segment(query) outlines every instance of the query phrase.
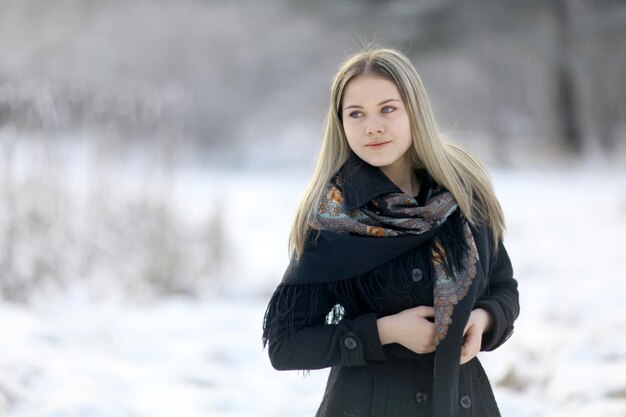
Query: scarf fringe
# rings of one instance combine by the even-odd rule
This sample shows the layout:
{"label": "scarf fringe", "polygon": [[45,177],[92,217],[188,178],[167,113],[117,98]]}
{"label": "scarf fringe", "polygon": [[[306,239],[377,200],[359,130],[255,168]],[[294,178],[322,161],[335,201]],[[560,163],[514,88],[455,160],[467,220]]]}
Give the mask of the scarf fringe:
{"label": "scarf fringe", "polygon": [[[289,336],[293,337],[297,329],[311,324],[315,315],[319,313],[319,299],[321,291],[330,292],[334,298],[335,302],[326,315],[325,324],[337,324],[345,317],[354,317],[362,311],[382,311],[380,296],[383,291],[390,295],[408,296],[412,300],[418,300],[418,288],[412,280],[412,268],[419,264],[421,268],[428,268],[424,273],[424,285],[432,291],[434,283],[434,269],[430,256],[430,251],[431,242],[415,250],[406,253],[368,272],[346,279],[324,283],[296,284],[280,284],[273,294],[265,311],[263,322],[263,347],[267,346],[273,321],[277,320],[288,329]],[[309,297],[305,304],[309,306],[305,315],[297,319],[294,315],[295,309],[302,297]]]}
{"label": "scarf fringe", "polygon": [[[360,311],[382,311],[380,296],[384,289],[392,295],[409,296],[412,301],[417,299],[417,287],[411,277],[411,270],[416,265],[427,269],[424,273],[424,284],[428,289],[433,289],[435,272],[432,260],[432,248],[438,249],[433,240],[437,239],[446,254],[443,266],[449,270],[461,271],[461,260],[464,253],[469,250],[468,244],[463,238],[463,225],[461,216],[457,210],[440,228],[435,238],[426,242],[418,248],[407,252],[371,271],[345,279],[324,283],[296,284],[280,284],[273,294],[265,311],[263,322],[263,347],[267,346],[273,321],[277,320],[285,325],[289,332],[289,336],[294,337],[296,329],[312,324],[314,315],[319,314],[319,301],[320,291],[330,292],[334,296],[335,304],[328,312],[325,319],[325,324],[336,324],[345,317],[355,317]],[[306,314],[297,321],[294,315],[296,305],[302,297],[308,297],[307,303],[309,307]]]}
{"label": "scarf fringe", "polygon": [[442,252],[439,246],[435,245],[434,249],[444,261],[442,266],[444,267],[450,276],[454,276],[463,269],[462,261],[464,257],[470,250],[468,242],[463,239],[464,233],[464,218],[458,208],[443,225],[438,233],[436,238],[439,242],[444,251]]}

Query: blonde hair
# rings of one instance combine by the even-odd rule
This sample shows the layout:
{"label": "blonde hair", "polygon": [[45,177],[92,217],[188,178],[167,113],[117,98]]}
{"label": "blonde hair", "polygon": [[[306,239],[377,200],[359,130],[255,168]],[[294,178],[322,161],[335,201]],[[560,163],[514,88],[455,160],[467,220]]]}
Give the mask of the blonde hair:
{"label": "blonde hair", "polygon": [[446,140],[439,134],[431,107],[425,90],[417,71],[406,56],[396,50],[384,48],[368,48],[349,57],[341,66],[334,78],[331,89],[330,104],[325,123],[322,147],[313,175],[300,203],[290,232],[289,249],[298,259],[302,253],[309,220],[313,217],[329,181],[347,160],[350,154],[350,149],[343,129],[341,111],[344,88],[354,77],[367,75],[379,76],[394,82],[408,111],[414,147],[409,150],[411,163],[414,168],[425,168],[436,182],[445,187],[455,198],[463,214],[473,227],[486,222],[491,232],[492,243],[495,249],[504,231],[504,220],[501,206],[496,198],[487,170],[483,164],[461,147]]}

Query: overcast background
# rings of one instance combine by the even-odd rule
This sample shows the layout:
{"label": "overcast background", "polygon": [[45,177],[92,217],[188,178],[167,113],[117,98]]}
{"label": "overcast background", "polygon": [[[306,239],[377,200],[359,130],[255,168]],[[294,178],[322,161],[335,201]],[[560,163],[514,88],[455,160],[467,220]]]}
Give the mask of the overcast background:
{"label": "overcast background", "polygon": [[0,416],[154,416],[163,415],[302,416],[314,414],[324,385],[325,370],[308,378],[272,370],[259,342],[263,310],[288,261],[287,236],[293,214],[317,158],[332,75],[345,57],[370,42],[398,48],[409,56],[423,79],[441,130],[488,164],[508,221],[507,243],[520,284],[523,311],[516,334],[504,347],[483,357],[505,416],[626,416],[626,348],[614,335],[626,329],[624,273],[619,261],[626,254],[616,240],[626,232],[626,3],[616,0],[335,1],[93,0],[0,0],[0,324]]}

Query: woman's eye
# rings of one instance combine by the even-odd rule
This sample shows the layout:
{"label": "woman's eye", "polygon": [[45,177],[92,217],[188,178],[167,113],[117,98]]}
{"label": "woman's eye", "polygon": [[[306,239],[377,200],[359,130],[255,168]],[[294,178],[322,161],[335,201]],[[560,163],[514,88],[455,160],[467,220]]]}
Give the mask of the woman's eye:
{"label": "woman's eye", "polygon": [[350,113],[349,112],[349,117],[356,118],[361,116],[363,114],[359,111],[354,111]]}
{"label": "woman's eye", "polygon": [[382,112],[385,113],[389,113],[394,111],[395,109],[394,107],[390,106],[386,106],[382,108]]}

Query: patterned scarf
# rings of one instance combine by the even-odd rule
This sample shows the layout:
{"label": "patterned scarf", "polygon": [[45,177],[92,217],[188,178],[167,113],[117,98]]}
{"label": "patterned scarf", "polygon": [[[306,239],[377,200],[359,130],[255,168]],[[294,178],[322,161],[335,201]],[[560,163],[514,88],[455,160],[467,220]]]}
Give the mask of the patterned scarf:
{"label": "patterned scarf", "polygon": [[[279,316],[293,333],[298,325],[308,322],[306,317],[302,323],[294,323],[293,309],[299,297],[307,293],[314,303],[316,287],[328,285],[337,286],[367,274],[413,248],[428,244],[431,251],[435,316],[435,345],[433,387],[433,410],[436,417],[452,417],[458,414],[458,388],[463,331],[476,300],[480,285],[475,285],[484,274],[479,262],[477,248],[468,223],[458,212],[458,205],[451,194],[446,190],[436,186],[427,192],[425,204],[420,205],[417,199],[390,186],[384,174],[368,165],[361,165],[365,180],[377,182],[376,189],[396,189],[367,198],[367,191],[356,196],[359,204],[347,209],[344,179],[349,178],[353,169],[362,162],[354,156],[331,180],[314,216],[309,223],[310,227],[301,257],[297,260],[294,254],[280,284],[272,296],[265,313],[263,329],[263,345],[268,343],[271,324]],[[460,227],[456,228],[457,219]]]}
{"label": "patterned scarf", "polygon": [[[461,350],[463,342],[463,332],[475,301],[477,286],[472,284],[477,274],[478,253],[472,232],[466,220],[462,217],[463,235],[466,245],[460,262],[449,259],[441,240],[435,232],[431,250],[434,274],[435,342],[436,347],[434,364],[433,387],[433,415],[440,417],[455,417],[459,411],[457,405]],[[416,198],[403,193],[391,192],[372,199],[364,205],[350,211],[345,208],[341,177],[337,174],[331,181],[319,205],[315,216],[308,225],[314,230],[334,232],[339,235],[360,236],[391,239],[381,239],[390,243],[405,236],[427,236],[448,220],[459,207],[450,192],[437,187],[430,191],[424,205],[420,206]],[[460,264],[460,268],[452,267]]]}
{"label": "patterned scarf", "polygon": [[[315,216],[308,225],[313,229],[375,237],[395,237],[405,235],[417,235],[425,233],[445,222],[458,206],[450,192],[438,188],[432,191],[424,206],[420,206],[415,197],[402,193],[390,193],[372,200],[364,206],[351,211],[345,210],[341,176],[335,176],[331,181],[319,205]],[[462,267],[460,271],[451,271],[452,262],[446,259],[446,253],[437,237],[431,250],[435,275],[434,296],[436,345],[446,337],[454,307],[458,303],[466,296],[476,274],[477,251],[471,230],[465,220],[463,226],[464,238],[469,249],[465,253],[461,262]]]}

